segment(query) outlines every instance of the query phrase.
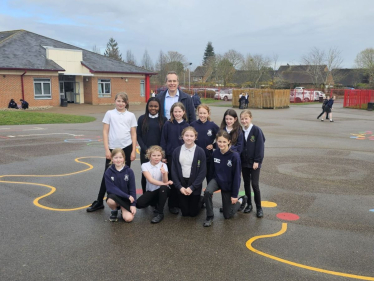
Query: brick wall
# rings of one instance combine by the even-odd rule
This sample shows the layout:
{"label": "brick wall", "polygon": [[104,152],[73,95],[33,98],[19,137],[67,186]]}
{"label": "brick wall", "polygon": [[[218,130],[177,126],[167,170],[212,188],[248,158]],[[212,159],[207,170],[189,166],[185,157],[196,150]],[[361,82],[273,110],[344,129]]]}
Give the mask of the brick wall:
{"label": "brick wall", "polygon": [[[120,92],[126,92],[128,95],[130,104],[133,102],[145,102],[145,97],[140,97],[140,81],[145,79],[135,78],[127,78],[128,81],[126,83],[126,78],[114,77],[111,78],[107,77],[103,77],[97,76],[99,77],[91,77],[87,79],[90,81],[84,81],[84,91],[85,103],[93,104],[94,105],[110,103],[114,103],[114,99],[116,94]],[[98,97],[98,79],[111,79],[111,97]]]}
{"label": "brick wall", "polygon": [[[59,89],[59,85],[58,76],[51,76],[45,75],[41,76],[27,75],[23,75],[24,87],[24,99],[28,102],[30,107],[45,106],[59,106],[60,102]],[[7,108],[9,102],[12,98],[18,103],[22,96],[21,76],[19,75],[2,74],[0,77],[0,108]],[[49,78],[51,81],[51,89],[52,99],[48,99],[42,100],[34,98],[34,78]]]}

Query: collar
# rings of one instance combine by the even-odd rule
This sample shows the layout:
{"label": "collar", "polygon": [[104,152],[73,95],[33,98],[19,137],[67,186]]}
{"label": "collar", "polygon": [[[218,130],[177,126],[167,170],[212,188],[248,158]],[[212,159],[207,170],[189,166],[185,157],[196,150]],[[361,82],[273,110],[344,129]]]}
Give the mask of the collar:
{"label": "collar", "polygon": [[122,112],[118,111],[115,107],[115,112],[116,110],[117,114],[124,115],[127,111],[127,109],[124,110],[126,111]]}
{"label": "collar", "polygon": [[251,123],[248,128],[249,129],[244,129],[244,128],[243,126],[243,131],[246,132],[250,132],[253,126],[253,124]]}
{"label": "collar", "polygon": [[176,95],[172,97],[173,96],[170,96],[168,89],[165,96],[165,98],[166,98],[170,97],[169,98],[179,97],[179,91],[177,88],[177,92]]}
{"label": "collar", "polygon": [[158,118],[159,114],[158,113],[155,115],[151,115],[149,112],[149,117],[153,119],[156,118]]}
{"label": "collar", "polygon": [[182,149],[185,151],[193,152],[195,150],[196,146],[196,144],[193,144],[195,145],[190,148],[187,148],[184,143],[182,146]]}

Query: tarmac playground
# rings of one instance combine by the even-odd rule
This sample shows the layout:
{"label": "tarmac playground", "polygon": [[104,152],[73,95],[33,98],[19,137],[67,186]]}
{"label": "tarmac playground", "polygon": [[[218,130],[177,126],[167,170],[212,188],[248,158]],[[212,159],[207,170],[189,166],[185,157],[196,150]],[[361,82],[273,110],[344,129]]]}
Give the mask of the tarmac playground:
{"label": "tarmac playground", "polygon": [[[374,280],[374,113],[362,110],[346,109],[337,101],[334,106],[333,115],[334,123],[315,120],[321,109],[320,104],[292,105],[289,109],[267,110],[252,109],[253,123],[261,127],[266,137],[264,162],[261,170],[260,181],[264,218],[258,219],[253,211],[249,214],[239,213],[231,220],[225,220],[219,212],[221,201],[219,192],[214,195],[215,220],[212,227],[204,228],[205,209],[195,218],[184,218],[165,212],[165,219],[159,224],[151,225],[152,208],[138,210],[133,223],[126,223],[121,219],[115,223],[109,222],[110,208],[87,214],[85,210],[97,196],[104,167],[101,120],[109,106],[70,105],[66,108],[54,108],[46,111],[95,116],[97,121],[81,124],[0,126],[0,221],[1,229],[0,280],[262,280]],[[212,105],[212,119],[219,125],[226,107]],[[140,163],[138,158],[132,164],[140,194]],[[138,117],[144,113],[145,104],[129,108]],[[241,185],[241,195],[245,191]]]}

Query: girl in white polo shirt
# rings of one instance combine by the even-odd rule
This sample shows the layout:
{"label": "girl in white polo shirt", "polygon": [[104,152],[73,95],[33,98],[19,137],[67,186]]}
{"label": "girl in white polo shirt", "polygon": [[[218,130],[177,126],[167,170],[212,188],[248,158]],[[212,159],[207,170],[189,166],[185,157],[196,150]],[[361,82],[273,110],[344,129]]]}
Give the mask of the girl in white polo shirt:
{"label": "girl in white polo shirt", "polygon": [[[137,136],[136,133],[137,121],[134,114],[128,111],[129,105],[128,97],[126,93],[118,93],[115,97],[115,109],[107,111],[103,119],[103,140],[106,160],[104,172],[109,166],[111,158],[111,151],[116,148],[122,148],[125,154],[125,163],[129,168],[131,165],[131,161],[135,161],[136,153]],[[87,212],[92,212],[104,208],[103,201],[106,191],[104,175],[101,182],[100,190],[97,199],[87,208]]]}
{"label": "girl in white polo shirt", "polygon": [[168,170],[167,165],[160,161],[165,157],[164,152],[160,146],[155,145],[150,147],[147,151],[146,156],[149,160],[149,162],[143,163],[141,166],[142,172],[146,180],[146,192],[141,196],[137,199],[136,207],[140,209],[148,207],[150,205],[156,206],[154,213],[154,217],[152,218],[151,223],[158,223],[163,220],[164,216],[163,210],[170,191],[169,186],[174,183],[168,179]]}

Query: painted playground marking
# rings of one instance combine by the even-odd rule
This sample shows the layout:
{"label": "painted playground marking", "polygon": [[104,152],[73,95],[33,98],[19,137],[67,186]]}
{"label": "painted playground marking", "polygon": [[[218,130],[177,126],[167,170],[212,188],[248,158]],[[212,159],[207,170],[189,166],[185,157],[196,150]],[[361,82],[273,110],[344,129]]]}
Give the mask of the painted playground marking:
{"label": "painted playground marking", "polygon": [[75,137],[77,136],[84,136],[80,134],[78,135],[78,134],[62,133],[49,133],[47,134],[37,134],[21,135],[8,135],[8,137],[22,137],[37,136],[41,136],[58,135],[67,135]]}
{"label": "painted playground marking", "polygon": [[357,279],[362,280],[369,280],[374,281],[374,277],[364,276],[345,273],[333,271],[328,270],[301,264],[284,259],[274,256],[258,250],[256,249],[252,246],[253,242],[254,242],[259,239],[270,238],[282,235],[283,234],[287,231],[287,223],[282,223],[282,227],[280,231],[276,233],[273,234],[263,235],[253,237],[246,242],[246,247],[251,251],[255,253],[271,259],[276,261],[297,267],[321,273],[338,276]]}
{"label": "painted playground marking", "polygon": [[352,132],[350,137],[351,139],[362,140],[366,140],[366,139],[370,140],[374,140],[374,135],[372,131],[363,131],[365,132],[360,132],[357,134],[352,134]]}

